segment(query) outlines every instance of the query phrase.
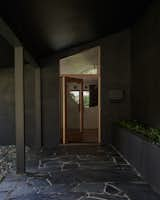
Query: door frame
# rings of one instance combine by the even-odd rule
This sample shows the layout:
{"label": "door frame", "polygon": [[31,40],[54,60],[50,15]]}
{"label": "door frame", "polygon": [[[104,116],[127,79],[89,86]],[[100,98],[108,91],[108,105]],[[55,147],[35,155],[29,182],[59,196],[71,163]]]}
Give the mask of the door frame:
{"label": "door frame", "polygon": [[[101,127],[101,51],[100,46],[97,46],[98,50],[98,69],[97,74],[61,74],[60,77],[62,80],[61,88],[60,88],[62,91],[62,96],[59,98],[62,98],[62,106],[60,101],[60,106],[62,110],[62,117],[61,115],[60,120],[62,120],[62,144],[66,144],[66,128],[65,130],[66,124],[66,90],[65,77],[71,77],[69,78],[75,77],[79,78],[88,77],[96,77],[98,82],[98,139],[97,143],[100,144],[101,144],[102,141],[101,136],[102,138]],[[59,63],[59,69],[60,67],[60,61]],[[60,94],[61,96],[61,91]],[[61,127],[60,128],[61,130]]]}

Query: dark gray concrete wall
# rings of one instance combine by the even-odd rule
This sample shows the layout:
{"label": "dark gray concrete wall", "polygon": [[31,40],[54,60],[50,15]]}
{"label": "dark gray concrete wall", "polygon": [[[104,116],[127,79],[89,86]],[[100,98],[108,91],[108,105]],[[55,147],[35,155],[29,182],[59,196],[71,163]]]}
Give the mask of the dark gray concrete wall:
{"label": "dark gray concrete wall", "polygon": [[[0,68],[0,145],[16,144],[15,143],[15,90],[14,92],[15,87],[14,83],[14,67],[3,67],[5,68]],[[33,67],[29,65],[25,65],[24,68],[24,88],[25,94],[24,92],[25,98],[25,134],[26,144],[30,146],[34,146],[34,141],[36,138],[34,137],[35,133],[35,92],[34,71],[34,67]]]}
{"label": "dark gray concrete wall", "polygon": [[157,0],[153,2],[152,7],[149,7],[144,17],[133,27],[132,32],[132,118],[142,121],[149,124],[153,126],[160,127],[160,104],[159,106],[160,100],[160,76],[159,78],[160,72],[160,13],[160,2]]}
{"label": "dark gray concrete wall", "polygon": [[0,145],[4,145],[13,144],[15,143],[15,118],[14,114],[15,110],[14,105],[15,100],[14,97],[14,49],[9,45],[7,41],[0,36]]}
{"label": "dark gray concrete wall", "polygon": [[52,60],[45,65],[45,67],[41,68],[41,84],[42,104],[42,127],[43,141],[43,145],[47,148],[51,148],[59,144],[60,142],[60,137],[59,122],[60,124],[59,117],[59,71],[58,62],[53,58]]}
{"label": "dark gray concrete wall", "polygon": [[[101,68],[102,84],[101,82],[102,88],[102,139],[103,143],[110,142],[110,138],[112,123],[118,120],[123,119],[129,119],[130,117],[130,31],[125,31],[111,36],[101,41]],[[118,103],[112,103],[109,98],[109,92],[113,89],[121,89],[123,90],[125,95],[123,100]]]}
{"label": "dark gray concrete wall", "polygon": [[[72,55],[86,49],[96,46],[101,46],[101,54],[102,88],[102,93],[101,97],[102,103],[102,143],[110,143],[110,138],[106,136],[109,136],[111,132],[111,126],[112,122],[121,119],[125,118],[126,119],[130,118],[130,32],[129,30],[107,37],[93,43],[83,45],[77,48],[71,49],[67,51],[62,52],[52,57],[49,57],[41,61],[42,70],[41,68],[42,88],[42,102],[43,100],[42,109],[43,137],[45,146],[52,147],[59,144],[60,134],[60,130],[59,105],[59,59],[66,56]],[[125,96],[124,100],[118,103],[111,103],[109,99],[109,91],[112,89],[118,89],[116,88],[125,90]]]}
{"label": "dark gray concrete wall", "polygon": [[15,114],[14,116],[15,111],[14,102],[15,102],[14,95],[14,69],[12,68],[0,68],[0,145],[16,144],[15,143]]}
{"label": "dark gray concrete wall", "polygon": [[34,137],[35,133],[35,68],[29,64],[25,65],[24,66],[24,102],[25,122],[25,139],[26,144],[32,146],[35,144],[34,139],[37,139]]}
{"label": "dark gray concrete wall", "polygon": [[[15,78],[14,49],[4,38],[0,36],[0,145],[16,144],[15,143],[15,107]],[[25,134],[26,144],[31,146],[35,146],[37,144],[36,123],[35,118],[38,116],[35,111],[36,111],[37,106],[36,108],[35,86],[35,66],[29,65],[31,64],[26,64],[26,61],[24,61],[24,84],[25,106],[24,104],[25,110]]]}

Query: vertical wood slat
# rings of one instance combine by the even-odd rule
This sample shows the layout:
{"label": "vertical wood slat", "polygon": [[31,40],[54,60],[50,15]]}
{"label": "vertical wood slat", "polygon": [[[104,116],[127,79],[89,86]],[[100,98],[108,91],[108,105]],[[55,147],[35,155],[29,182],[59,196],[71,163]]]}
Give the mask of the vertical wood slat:
{"label": "vertical wood slat", "polygon": [[83,118],[84,111],[83,113],[84,108],[83,103],[83,78],[80,84],[81,85],[80,88],[81,86],[80,91],[80,131],[82,134],[83,130],[83,123],[84,125],[83,120],[84,116]]}
{"label": "vertical wood slat", "polygon": [[98,144],[101,144],[101,78],[99,75],[98,80]]}
{"label": "vertical wood slat", "polygon": [[99,45],[98,50],[98,144],[101,144],[101,49]]}
{"label": "vertical wood slat", "polygon": [[25,171],[25,146],[24,119],[24,83],[23,60],[23,47],[19,46],[21,47],[15,47],[14,51],[15,55],[15,113],[16,131],[16,172],[20,174],[23,174]]}
{"label": "vertical wood slat", "polygon": [[34,139],[35,143],[34,145],[36,149],[42,148],[41,147],[42,142],[41,127],[41,81],[40,72],[40,68],[36,67],[35,68],[35,141]]}
{"label": "vertical wood slat", "polygon": [[63,97],[62,96],[63,101],[62,105],[63,113],[63,117],[62,115],[63,119],[63,144],[67,143],[66,142],[66,134],[65,136],[66,132],[66,101],[65,103],[66,99],[66,95],[65,97],[66,90],[65,77],[62,77],[62,91],[63,89],[62,93]]}

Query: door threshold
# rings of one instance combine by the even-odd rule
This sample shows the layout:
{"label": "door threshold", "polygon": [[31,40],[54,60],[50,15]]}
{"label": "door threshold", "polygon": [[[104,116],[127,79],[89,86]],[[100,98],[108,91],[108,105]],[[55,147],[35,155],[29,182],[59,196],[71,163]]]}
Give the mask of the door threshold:
{"label": "door threshold", "polygon": [[60,144],[60,146],[97,146],[101,144],[96,143],[68,143],[66,144]]}

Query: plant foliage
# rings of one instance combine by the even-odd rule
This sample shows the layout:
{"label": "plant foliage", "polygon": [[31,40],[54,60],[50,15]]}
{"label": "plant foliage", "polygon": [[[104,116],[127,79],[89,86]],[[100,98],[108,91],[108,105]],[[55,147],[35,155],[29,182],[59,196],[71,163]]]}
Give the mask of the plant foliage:
{"label": "plant foliage", "polygon": [[122,120],[117,123],[120,127],[126,128],[134,132],[144,136],[145,138],[151,142],[156,144],[160,144],[160,128],[154,128],[146,126],[146,125],[135,120]]}

